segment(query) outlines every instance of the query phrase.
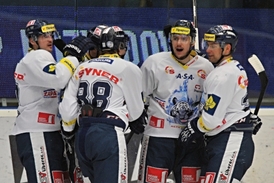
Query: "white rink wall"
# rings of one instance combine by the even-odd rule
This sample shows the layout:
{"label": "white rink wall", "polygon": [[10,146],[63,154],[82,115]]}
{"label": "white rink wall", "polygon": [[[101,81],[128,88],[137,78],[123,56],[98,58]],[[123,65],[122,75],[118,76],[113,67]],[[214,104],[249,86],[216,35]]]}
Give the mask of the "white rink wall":
{"label": "white rink wall", "polygon": [[[246,174],[241,183],[273,183],[274,177],[273,171],[274,169],[274,109],[262,109],[259,114],[263,122],[263,126],[256,136],[254,136],[255,146],[255,154],[253,163],[251,167]],[[0,183],[14,183],[13,172],[12,168],[11,155],[9,141],[8,137],[11,131],[15,118],[16,114],[16,110],[6,110],[2,109],[4,110],[0,110],[0,148],[0,172],[1,174],[0,179]],[[23,172],[21,182],[27,182],[25,172]],[[89,183],[89,181],[85,179],[85,183]]]}

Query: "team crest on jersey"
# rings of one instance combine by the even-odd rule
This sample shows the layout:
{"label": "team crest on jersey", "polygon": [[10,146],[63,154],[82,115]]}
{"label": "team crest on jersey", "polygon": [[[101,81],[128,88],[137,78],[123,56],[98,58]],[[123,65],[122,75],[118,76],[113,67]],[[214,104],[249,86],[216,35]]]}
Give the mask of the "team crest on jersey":
{"label": "team crest on jersey", "polygon": [[50,90],[44,90],[44,98],[57,98],[58,94],[58,92],[57,91],[53,89],[48,89]]}
{"label": "team crest on jersey", "polygon": [[197,74],[200,78],[205,79],[206,79],[206,72],[202,69],[201,69],[197,71]]}
{"label": "team crest on jersey", "polygon": [[165,68],[165,72],[168,74],[174,74],[175,73],[174,69],[170,66],[166,66]]}
{"label": "team crest on jersey", "polygon": [[215,112],[220,100],[220,97],[216,95],[212,94],[208,94],[208,98],[204,106],[204,111],[211,115],[214,115]]}
{"label": "team crest on jersey", "polygon": [[238,77],[238,85],[243,89],[247,88],[248,84],[248,79],[244,76],[242,75]]}
{"label": "team crest on jersey", "polygon": [[56,65],[54,64],[50,64],[48,65],[43,68],[43,71],[50,74],[55,74]]}

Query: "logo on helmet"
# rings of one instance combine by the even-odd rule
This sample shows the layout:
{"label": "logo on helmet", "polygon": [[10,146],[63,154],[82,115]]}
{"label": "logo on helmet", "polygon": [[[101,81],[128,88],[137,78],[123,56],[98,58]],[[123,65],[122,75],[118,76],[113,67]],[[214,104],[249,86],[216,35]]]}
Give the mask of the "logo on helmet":
{"label": "logo on helmet", "polygon": [[171,33],[180,34],[189,35],[190,33],[190,29],[185,27],[172,27],[171,32]]}
{"label": "logo on helmet", "polygon": [[97,27],[96,27],[93,33],[94,35],[101,36],[102,32],[102,29],[101,29]]}
{"label": "logo on helmet", "polygon": [[31,20],[27,23],[26,27],[33,25],[35,25],[33,24],[37,21],[35,20]]}
{"label": "logo on helmet", "polygon": [[210,41],[214,42],[215,40],[215,35],[213,34],[204,34],[204,40],[206,41]]}
{"label": "logo on helmet", "polygon": [[41,27],[41,29],[43,33],[52,32],[56,31],[54,24],[48,24],[50,25],[45,25]]}

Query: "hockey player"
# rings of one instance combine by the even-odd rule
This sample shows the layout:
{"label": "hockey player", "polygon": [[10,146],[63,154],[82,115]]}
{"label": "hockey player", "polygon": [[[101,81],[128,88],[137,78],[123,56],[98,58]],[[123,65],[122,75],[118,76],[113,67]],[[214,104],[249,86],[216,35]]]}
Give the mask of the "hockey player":
{"label": "hockey player", "polygon": [[149,122],[145,129],[144,136],[142,142],[142,147],[140,159],[138,182],[150,183],[161,182],[165,182],[169,174],[173,171],[176,182],[198,182],[199,173],[201,164],[199,157],[199,146],[203,147],[204,142],[202,137],[195,147],[194,144],[191,148],[180,149],[177,145],[177,140],[182,129],[187,125],[188,121],[199,115],[199,105],[202,93],[203,84],[207,76],[213,68],[213,65],[206,59],[198,55],[193,49],[195,42],[196,31],[191,22],[186,20],[178,20],[174,25],[165,27],[164,31],[166,36],[169,40],[171,52],[161,52],[150,56],[146,59],[141,67],[143,74],[143,82],[144,96],[146,101]]}
{"label": "hockey player", "polygon": [[247,91],[248,81],[247,75],[244,69],[239,62],[233,59],[232,55],[236,48],[238,40],[235,30],[230,25],[217,25],[210,28],[204,35],[204,42],[208,59],[215,65],[215,69],[209,74],[204,84],[204,91],[202,101],[204,105],[201,117],[193,120],[183,130],[180,135],[181,145],[186,146],[200,136],[205,134],[207,142],[206,150],[208,162],[202,170],[205,176],[201,182],[214,183],[220,182],[233,183],[239,183],[247,170],[252,164],[254,152],[254,143],[252,139],[252,133],[256,134],[261,124],[260,118],[250,113],[248,97]]}
{"label": "hockey player", "polygon": [[85,62],[79,65],[65,90],[64,97],[59,107],[63,120],[63,129],[69,132],[73,130],[75,126],[77,117],[79,117],[79,128],[76,134],[76,151],[80,166],[84,176],[89,177],[91,182],[110,183],[114,183],[127,182],[127,151],[124,133],[129,124],[131,130],[138,134],[143,132],[146,121],[146,115],[141,95],[142,89],[142,74],[140,69],[132,63],[124,60],[117,54],[121,45],[116,33],[112,27],[107,27],[95,32],[101,41],[100,47],[101,55],[97,58]]}
{"label": "hockey player", "polygon": [[51,54],[53,46],[53,37],[57,32],[54,24],[49,24],[47,21],[35,19],[28,22],[25,31],[27,38],[28,36],[30,50],[20,61],[17,65],[14,73],[14,77],[18,88],[18,93],[17,95],[19,100],[18,113],[13,130],[13,134],[16,135],[16,139],[18,154],[26,171],[28,182],[34,183],[39,182],[46,182],[48,183],[59,182],[63,183],[69,181],[66,160],[63,155],[64,149],[64,144],[60,132],[60,119],[58,113],[58,94],[59,90],[65,87],[79,63],[77,58],[81,58],[87,50],[84,44],[80,44],[84,40],[81,38],[76,38],[73,41],[73,46],[66,46],[66,56],[57,63]]}

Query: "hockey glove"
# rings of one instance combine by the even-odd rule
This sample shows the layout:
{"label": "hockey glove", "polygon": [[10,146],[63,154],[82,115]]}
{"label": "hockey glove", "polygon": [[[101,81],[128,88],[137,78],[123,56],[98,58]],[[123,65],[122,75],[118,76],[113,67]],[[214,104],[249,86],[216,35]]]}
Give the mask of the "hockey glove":
{"label": "hockey glove", "polygon": [[129,121],[129,126],[131,130],[132,131],[137,134],[140,134],[144,132],[146,124],[147,124],[147,119],[148,117],[146,111],[144,110],[140,117],[134,121],[130,122]]}
{"label": "hockey glove", "polygon": [[256,115],[251,113],[250,116],[250,123],[254,124],[253,125],[253,133],[255,136],[261,127],[262,125],[261,119]]}
{"label": "hockey glove", "polygon": [[189,122],[188,123],[186,127],[182,130],[179,136],[178,143],[179,141],[179,146],[184,147],[190,146],[192,142],[193,143],[196,144],[196,141],[202,137],[205,134],[199,130],[197,126],[197,122],[199,118],[197,118],[199,117],[195,118]]}
{"label": "hockey glove", "polygon": [[63,54],[65,57],[69,55],[74,56],[78,58],[79,62],[83,62],[84,60],[84,56],[89,49],[94,46],[94,44],[90,38],[83,36],[77,36],[79,37],[75,37],[70,43],[65,46],[63,50]]}
{"label": "hockey glove", "polygon": [[73,131],[69,132],[68,132],[64,130],[62,124],[62,120],[61,123],[61,134],[65,144],[66,148],[68,148],[68,151],[72,154],[74,152],[74,148],[75,134],[77,131],[79,127],[77,123],[76,123],[74,128]]}
{"label": "hockey glove", "polygon": [[57,49],[63,53],[64,50],[63,50],[66,45],[66,43],[61,39],[57,39],[53,40],[54,47],[55,45]]}

